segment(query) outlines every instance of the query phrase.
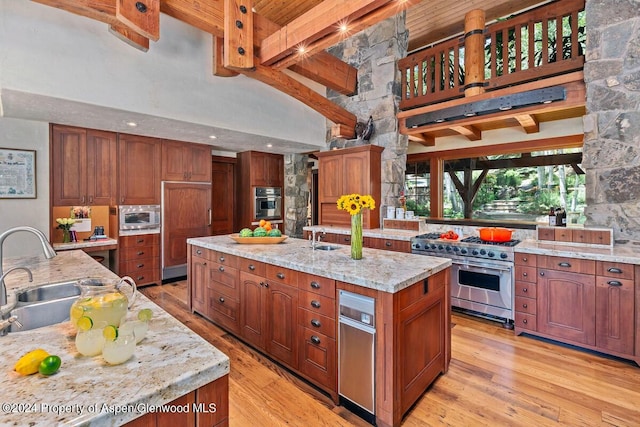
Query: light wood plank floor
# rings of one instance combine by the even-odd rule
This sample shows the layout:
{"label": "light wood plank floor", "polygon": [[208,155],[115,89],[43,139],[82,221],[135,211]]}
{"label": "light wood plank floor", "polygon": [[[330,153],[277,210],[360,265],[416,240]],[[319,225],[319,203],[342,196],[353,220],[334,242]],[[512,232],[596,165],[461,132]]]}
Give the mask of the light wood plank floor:
{"label": "light wood plank floor", "polygon": [[[505,330],[497,323],[453,313],[452,358],[449,373],[440,376],[406,416],[402,426],[640,426],[640,368],[634,364],[523,336],[515,337],[512,331]],[[229,356],[231,361],[230,386],[230,425],[234,427],[255,426],[369,426],[342,407],[335,406],[329,398],[292,374],[201,317],[188,312],[186,301],[186,280],[175,283],[143,287],[140,291]]]}

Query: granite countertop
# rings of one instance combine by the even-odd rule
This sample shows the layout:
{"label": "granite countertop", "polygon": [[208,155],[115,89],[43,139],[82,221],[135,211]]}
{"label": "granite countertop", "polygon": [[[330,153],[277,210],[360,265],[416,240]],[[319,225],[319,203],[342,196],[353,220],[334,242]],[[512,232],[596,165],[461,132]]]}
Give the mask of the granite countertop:
{"label": "granite countertop", "polygon": [[[229,358],[141,294],[138,294],[128,315],[134,317],[141,308],[150,308],[153,312],[146,337],[137,346],[133,357],[121,365],[108,366],[101,356],[89,357],[81,356],[75,349],[75,332],[69,322],[17,333],[0,336],[0,356],[3,362],[0,384],[2,391],[0,418],[0,425],[65,426],[85,425],[98,426],[120,425],[192,391],[229,373]],[[33,283],[28,283],[25,272],[15,271],[6,278],[10,302],[15,300],[14,291],[27,287],[91,276],[117,279],[115,274],[102,266],[81,250],[58,253],[53,259],[47,260],[42,257],[27,257],[5,260],[4,271],[15,266],[27,266],[33,271]],[[22,376],[12,370],[20,355],[37,348],[42,348],[61,357],[62,365],[58,373],[48,378],[38,374]]]}
{"label": "granite countertop", "polygon": [[[386,238],[396,240],[407,241],[423,232],[416,230],[407,230],[387,228],[386,229],[380,228],[376,228],[374,229],[363,229],[363,236],[365,237]],[[350,235],[351,233],[351,228],[349,227],[327,226],[318,225],[314,226],[306,226],[302,229],[306,231],[311,231],[333,233],[337,234]]]}
{"label": "granite countertop", "polygon": [[545,241],[531,240],[525,240],[514,247],[514,252],[529,253],[543,255],[561,256],[579,259],[586,259],[613,262],[617,262],[635,264],[640,264],[640,242],[627,242],[623,244],[617,243],[613,246],[581,244],[574,244]]}
{"label": "granite countertop", "polygon": [[53,243],[52,247],[53,246],[56,251],[64,251],[78,249],[88,249],[86,248],[94,249],[98,249],[102,247],[113,247],[117,246],[118,242],[116,239],[110,238],[100,239],[87,241],[83,241],[67,243]]}
{"label": "granite countertop", "polygon": [[303,239],[289,238],[281,243],[268,245],[262,244],[238,244],[228,236],[210,236],[212,237],[191,238],[186,241],[189,244],[283,267],[390,293],[395,293],[450,266],[450,259],[375,249],[363,248],[363,257],[360,261],[351,259],[349,245],[334,245],[338,248],[332,251],[312,250],[309,242]]}

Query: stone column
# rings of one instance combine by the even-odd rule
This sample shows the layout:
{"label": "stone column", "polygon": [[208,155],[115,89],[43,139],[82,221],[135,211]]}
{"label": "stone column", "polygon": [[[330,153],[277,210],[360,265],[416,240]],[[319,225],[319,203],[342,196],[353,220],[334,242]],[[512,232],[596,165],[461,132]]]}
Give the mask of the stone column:
{"label": "stone column", "polygon": [[307,223],[307,212],[309,197],[309,187],[307,179],[308,175],[308,155],[290,154],[284,154],[285,191],[283,207],[285,226],[283,233],[289,236],[303,238],[303,228]]}
{"label": "stone column", "polygon": [[616,238],[640,240],[640,23],[639,1],[611,0],[604,1],[586,0],[587,39],[586,60],[584,71],[587,93],[587,114],[584,119],[585,137],[583,152],[583,166],[586,171],[586,225],[612,227]]}
{"label": "stone column", "polygon": [[[371,115],[374,121],[375,132],[369,141],[328,141],[327,148],[335,146],[341,147],[367,143],[383,146],[381,171],[382,181],[382,200],[376,200],[377,207],[388,205],[399,206],[398,199],[404,186],[408,140],[407,136],[399,135],[396,116],[399,109],[401,77],[396,61],[407,55],[408,33],[405,27],[405,11],[359,33],[329,49],[330,53],[358,69],[358,84],[357,95],[345,96],[328,89],[327,98],[357,115],[358,121],[365,123]],[[330,138],[331,121],[327,123],[327,137]]]}

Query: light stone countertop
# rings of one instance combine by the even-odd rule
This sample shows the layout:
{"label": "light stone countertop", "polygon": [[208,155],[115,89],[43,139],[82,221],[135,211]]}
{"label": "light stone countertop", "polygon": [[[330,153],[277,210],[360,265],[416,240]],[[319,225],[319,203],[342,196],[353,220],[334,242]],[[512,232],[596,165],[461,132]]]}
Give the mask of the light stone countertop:
{"label": "light stone countertop", "polygon": [[[373,229],[363,229],[363,236],[366,237],[385,238],[404,241],[410,241],[411,238],[416,236],[425,232],[426,231],[408,230],[385,228],[387,229],[379,228]],[[330,233],[349,235],[351,234],[351,228],[349,227],[327,226],[318,225],[314,226],[305,226],[302,230],[309,231],[315,230],[316,232],[320,232],[324,231]]]}
{"label": "light stone countertop", "polygon": [[52,243],[53,246],[56,251],[64,251],[78,249],[100,249],[101,247],[116,246],[118,245],[118,240],[111,238],[105,239],[100,239],[88,241],[84,241],[65,243]]}
{"label": "light stone countertop", "polygon": [[187,243],[204,248],[242,257],[337,280],[368,288],[394,293],[449,267],[451,263],[450,259],[375,249],[363,248],[363,257],[360,261],[351,259],[349,245],[335,245],[338,249],[332,251],[312,250],[309,242],[303,239],[290,238],[278,244],[238,244],[227,235],[187,239]]}
{"label": "light stone countertop", "polygon": [[584,259],[635,264],[640,264],[640,242],[628,242],[624,244],[615,244],[613,247],[602,245],[574,244],[532,240],[525,240],[514,247],[514,252],[567,257],[579,259]]}
{"label": "light stone countertop", "polygon": [[[85,357],[76,352],[74,340],[75,334],[72,325],[68,322],[0,337],[0,355],[2,362],[0,410],[0,425],[61,426],[113,426],[120,425],[154,409],[155,405],[165,404],[229,373],[229,358],[144,296],[138,293],[128,316],[135,317],[141,308],[150,308],[153,312],[146,337],[137,346],[133,357],[123,364],[112,366],[105,363],[101,356]],[[15,300],[14,290],[42,284],[86,277],[118,278],[115,274],[102,266],[81,250],[61,252],[51,260],[40,257],[27,257],[5,260],[4,271],[18,265],[32,268],[34,282],[28,283],[26,274],[16,270],[7,277],[10,303]],[[22,376],[12,370],[20,355],[37,348],[42,348],[61,357],[62,365],[58,373],[48,378],[38,374]]]}

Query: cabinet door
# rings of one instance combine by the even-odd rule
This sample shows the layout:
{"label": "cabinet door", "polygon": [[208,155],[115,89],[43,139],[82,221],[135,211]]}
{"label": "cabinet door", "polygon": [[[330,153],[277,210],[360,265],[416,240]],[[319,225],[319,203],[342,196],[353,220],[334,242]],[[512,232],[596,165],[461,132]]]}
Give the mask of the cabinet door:
{"label": "cabinet door", "polygon": [[244,272],[240,272],[240,313],[241,337],[251,344],[261,349],[265,349],[265,324],[264,319],[266,312],[263,296],[264,278]]}
{"label": "cabinet door", "polygon": [[211,165],[212,159],[211,150],[211,146],[200,144],[188,144],[189,160],[188,168],[189,180],[197,182],[211,182],[212,176],[212,170]]}
{"label": "cabinet door", "polygon": [[145,205],[160,204],[160,186],[161,142],[157,139],[138,136],[120,134],[119,139],[119,154],[118,158],[119,178],[119,204],[138,204]]}
{"label": "cabinet door", "polygon": [[537,287],[537,326],[539,332],[559,338],[590,345],[595,345],[595,325],[596,295],[595,276],[585,274],[571,273],[542,269],[539,272]]}
{"label": "cabinet door", "polygon": [[117,138],[115,133],[91,130],[87,130],[87,139],[87,203],[93,205],[115,205],[117,186],[116,187],[117,167]]}
{"label": "cabinet door", "polygon": [[362,194],[369,194],[371,188],[369,158],[368,153],[356,152],[356,153],[343,154],[343,183],[342,194],[351,194],[355,193]]}
{"label": "cabinet door", "polygon": [[251,184],[254,186],[269,186],[267,164],[265,160],[265,153],[252,152],[250,161],[251,167],[251,173],[253,177]]}
{"label": "cabinet door", "polygon": [[343,191],[343,161],[342,156],[328,156],[322,158],[320,161],[318,177],[319,181],[318,185],[319,191],[319,203],[335,203],[344,194]]}
{"label": "cabinet door", "polygon": [[212,220],[211,235],[229,234],[234,231],[233,216],[235,209],[234,203],[235,187],[234,179],[235,167],[233,163],[216,161],[211,164],[212,174],[211,178],[212,186]]}
{"label": "cabinet door", "polygon": [[283,156],[279,155],[269,154],[265,156],[265,167],[267,182],[269,186],[276,187],[283,187],[284,183],[284,165]]}
{"label": "cabinet door", "polygon": [[52,192],[52,202],[54,206],[61,206],[86,204],[86,177],[87,173],[86,130],[82,129],[55,125],[52,129],[51,160]]}
{"label": "cabinet door", "polygon": [[206,258],[196,256],[192,256],[191,261],[191,284],[192,288],[191,293],[191,301],[193,310],[198,312],[208,318],[207,306],[208,308],[208,298],[206,294],[210,279],[210,275],[208,261]]}
{"label": "cabinet door", "polygon": [[179,141],[162,140],[162,167],[162,180],[184,181],[187,180],[187,171],[189,160],[187,157],[190,151],[186,148],[187,144]]}
{"label": "cabinet door", "polygon": [[625,354],[633,355],[634,349],[634,280],[597,276],[596,293],[596,346],[605,349]]}
{"label": "cabinet door", "polygon": [[266,351],[273,357],[294,368],[298,366],[296,341],[297,325],[298,288],[276,282],[269,281],[265,283],[264,292],[266,296],[267,332]]}

